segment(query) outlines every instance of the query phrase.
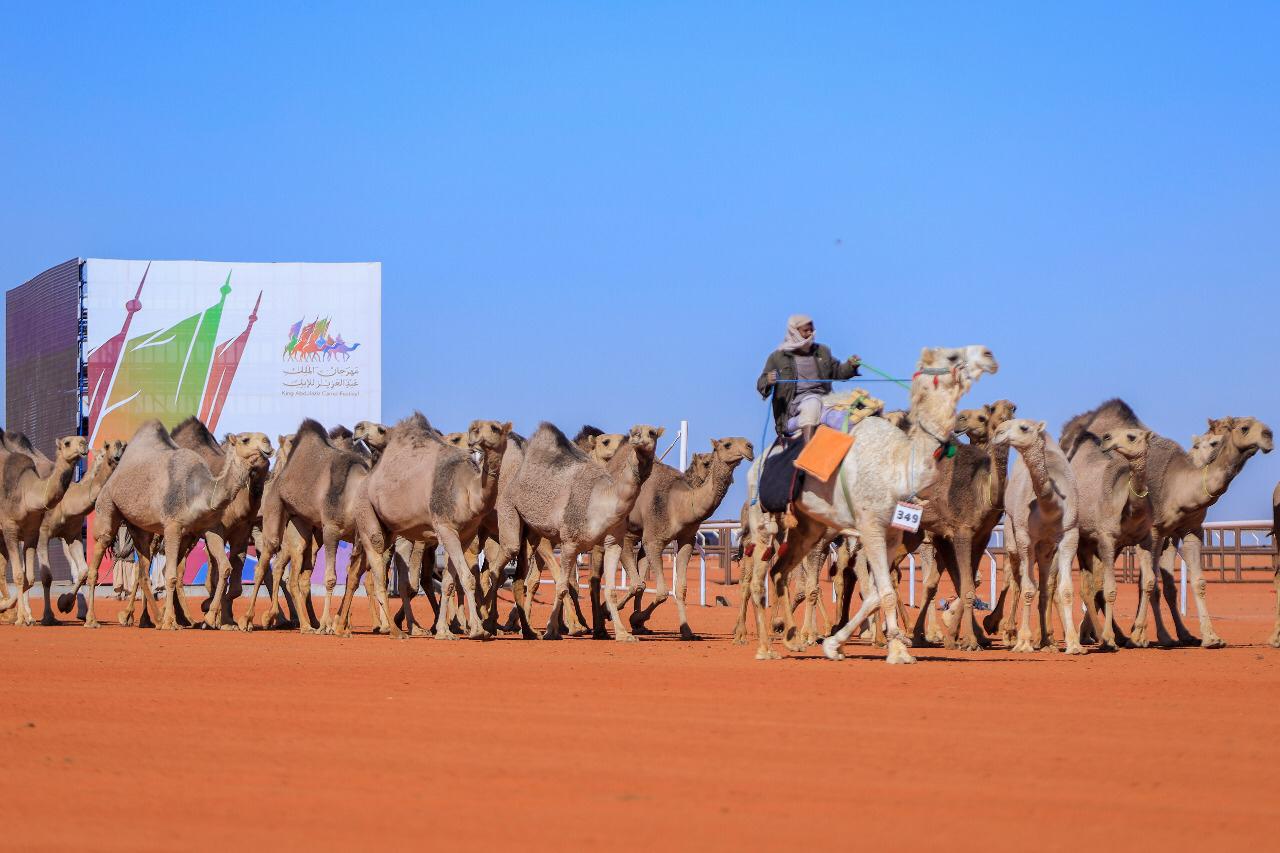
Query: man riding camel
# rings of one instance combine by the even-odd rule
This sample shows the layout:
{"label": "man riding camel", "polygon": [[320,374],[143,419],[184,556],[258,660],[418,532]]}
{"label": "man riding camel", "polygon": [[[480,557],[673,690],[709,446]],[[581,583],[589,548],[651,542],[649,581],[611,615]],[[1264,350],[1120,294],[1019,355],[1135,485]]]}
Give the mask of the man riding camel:
{"label": "man riding camel", "polygon": [[757,389],[763,398],[773,394],[772,406],[777,431],[780,436],[789,434],[788,421],[794,417],[806,443],[811,439],[821,418],[821,397],[831,391],[831,381],[848,379],[858,376],[860,360],[855,354],[842,362],[836,360],[827,346],[815,342],[815,328],[812,318],[806,315],[793,315],[788,320],[786,335],[776,351],[770,354],[757,383]]}

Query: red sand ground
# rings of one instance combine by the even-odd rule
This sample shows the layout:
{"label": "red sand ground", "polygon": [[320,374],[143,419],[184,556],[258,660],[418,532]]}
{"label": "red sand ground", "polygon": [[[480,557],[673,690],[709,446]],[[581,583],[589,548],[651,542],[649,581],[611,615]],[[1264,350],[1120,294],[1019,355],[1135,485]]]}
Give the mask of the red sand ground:
{"label": "red sand ground", "polygon": [[[674,608],[668,602],[655,625],[667,633],[631,646],[576,638],[562,642],[393,640],[365,634],[346,640],[278,632],[158,632],[107,626],[99,630],[0,627],[0,658],[8,682],[0,698],[0,729],[9,793],[1,844],[9,849],[100,848],[162,849],[229,844],[252,848],[620,849],[947,848],[1267,849],[1274,845],[1280,795],[1280,651],[1263,646],[1275,608],[1269,584],[1212,584],[1209,595],[1227,650],[1126,651],[1082,657],[921,650],[915,667],[888,667],[877,649],[854,645],[842,664],[809,653],[769,664],[727,641],[736,609],[692,608],[692,620],[710,641],[685,644],[672,639]],[[99,618],[113,619],[116,602],[99,600]],[[1123,603],[1134,600],[1133,586],[1121,586]],[[736,602],[736,590],[709,589]]]}

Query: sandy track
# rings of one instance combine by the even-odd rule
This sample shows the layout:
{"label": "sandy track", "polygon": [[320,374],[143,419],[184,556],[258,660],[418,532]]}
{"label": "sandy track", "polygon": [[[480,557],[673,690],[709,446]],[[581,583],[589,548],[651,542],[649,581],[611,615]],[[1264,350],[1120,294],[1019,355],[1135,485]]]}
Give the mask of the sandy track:
{"label": "sandy track", "polygon": [[[1274,607],[1269,586],[1213,584],[1209,593],[1228,649],[1126,652],[1073,659],[1051,654],[919,652],[920,666],[887,667],[877,650],[853,644],[842,664],[807,655],[767,664],[728,642],[734,610],[693,608],[691,619],[711,640],[682,644],[664,633],[634,646],[572,638],[561,642],[393,640],[368,634],[345,640],[277,632],[231,633],[0,626],[0,655],[8,682],[0,698],[0,736],[10,788],[3,846],[19,849],[72,847],[154,849],[228,843],[277,849],[454,846],[473,850],[527,842],[529,848],[761,849],[767,845],[834,847],[1078,848],[1083,844],[1212,849],[1273,844],[1280,788],[1280,651],[1263,646]],[[655,627],[671,631],[675,612],[668,603]],[[98,616],[113,620],[116,604],[103,600]]]}

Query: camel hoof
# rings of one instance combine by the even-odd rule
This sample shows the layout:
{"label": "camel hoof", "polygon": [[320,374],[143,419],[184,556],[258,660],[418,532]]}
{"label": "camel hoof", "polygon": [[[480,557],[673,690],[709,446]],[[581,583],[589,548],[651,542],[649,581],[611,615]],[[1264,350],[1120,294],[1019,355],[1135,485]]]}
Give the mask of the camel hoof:
{"label": "camel hoof", "polygon": [[1269,645],[1275,648],[1280,648],[1280,629],[1267,641]]}
{"label": "camel hoof", "polygon": [[684,641],[689,641],[694,642],[702,640],[702,637],[694,632],[686,626],[681,626],[681,639]]}
{"label": "camel hoof", "polygon": [[96,629],[100,627],[100,623],[96,621],[85,621],[82,627],[89,629]]}
{"label": "camel hoof", "polygon": [[736,646],[745,646],[748,642],[748,638],[744,635],[738,635],[736,633],[732,639],[732,644]]}
{"label": "camel hoof", "polygon": [[76,597],[74,593],[62,593],[57,600],[57,608],[63,613],[70,613],[75,606]]}
{"label": "camel hoof", "polygon": [[218,630],[237,632],[242,630],[239,624],[233,621],[229,622],[224,622],[218,626]]}
{"label": "camel hoof", "polygon": [[541,639],[545,641],[558,641],[562,639],[562,634],[558,631],[554,631],[548,627],[541,636]]}
{"label": "camel hoof", "polygon": [[253,623],[246,614],[238,622],[239,629],[244,632],[251,632],[255,629]]}
{"label": "camel hoof", "polygon": [[969,638],[971,639],[963,640],[954,647],[963,652],[976,652],[982,650],[982,646],[975,639]]}
{"label": "camel hoof", "polygon": [[1079,643],[1071,644],[1069,643],[1064,650],[1064,654],[1069,655],[1082,655],[1087,654],[1085,650]]}
{"label": "camel hoof", "polygon": [[1200,644],[1202,648],[1209,649],[1214,649],[1225,648],[1228,644],[1221,638],[1215,634],[1213,635],[1206,635],[1202,640]]}
{"label": "camel hoof", "polygon": [[442,632],[438,632],[434,635],[434,639],[439,640],[453,641],[459,639],[457,634],[447,630]]}
{"label": "camel hoof", "polygon": [[917,662],[915,658],[909,654],[905,647],[897,643],[891,643],[888,655],[886,657],[886,663],[892,665],[896,665],[900,664],[907,665],[913,664]]}
{"label": "camel hoof", "polygon": [[485,641],[490,641],[494,639],[494,636],[490,633],[484,630],[477,630],[468,634],[468,638],[472,640]]}
{"label": "camel hoof", "polygon": [[829,637],[822,643],[823,653],[829,659],[835,661],[840,661],[846,659],[840,648],[841,644],[833,637]]}
{"label": "camel hoof", "polygon": [[1012,647],[1010,651],[1017,653],[1031,653],[1036,650],[1034,645],[1029,638],[1019,638]]}
{"label": "camel hoof", "polygon": [[117,618],[118,624],[124,627],[131,627],[134,623],[134,615],[132,611],[121,611]]}
{"label": "camel hoof", "polygon": [[55,626],[62,623],[55,617],[51,609],[47,609],[42,616],[39,624],[43,626]]}
{"label": "camel hoof", "polygon": [[639,642],[638,637],[628,632],[620,631],[616,631],[614,638],[615,642],[632,643]]}
{"label": "camel hoof", "polygon": [[776,652],[770,649],[756,651],[755,660],[778,660],[782,657]]}
{"label": "camel hoof", "polygon": [[166,631],[179,631],[180,627],[175,620],[167,623],[163,622],[157,626],[157,630]]}
{"label": "camel hoof", "polygon": [[[1118,651],[1118,645],[1113,639],[1105,639],[1097,644],[1097,651],[1107,653]],[[1081,644],[1083,645],[1083,640]]]}

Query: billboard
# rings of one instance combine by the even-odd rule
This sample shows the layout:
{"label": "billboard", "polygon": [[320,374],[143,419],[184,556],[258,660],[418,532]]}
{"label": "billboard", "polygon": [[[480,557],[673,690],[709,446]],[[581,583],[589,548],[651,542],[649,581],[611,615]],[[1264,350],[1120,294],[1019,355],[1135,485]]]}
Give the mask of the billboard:
{"label": "billboard", "polygon": [[302,418],[311,417],[328,426],[381,418],[381,263],[248,263],[87,259],[84,264],[87,384],[80,404],[92,448],[112,439],[128,440],[140,424],[154,417],[171,429],[188,416],[198,415],[217,436],[230,431],[262,431],[272,437],[294,431]]}

